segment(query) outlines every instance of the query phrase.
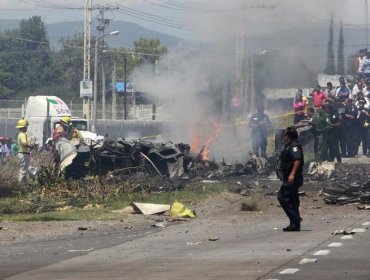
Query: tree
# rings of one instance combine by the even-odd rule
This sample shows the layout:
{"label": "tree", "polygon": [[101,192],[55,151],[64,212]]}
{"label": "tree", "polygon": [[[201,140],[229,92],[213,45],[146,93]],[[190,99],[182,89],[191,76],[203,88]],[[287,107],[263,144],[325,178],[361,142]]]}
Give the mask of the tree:
{"label": "tree", "polygon": [[344,42],[343,29],[343,25],[341,21],[340,26],[339,40],[338,49],[338,55],[337,60],[338,58],[337,67],[337,74],[342,75],[346,74],[345,73],[345,69],[344,54]]}
{"label": "tree", "polygon": [[6,88],[15,94],[22,92],[27,92],[28,94],[37,88],[43,86],[53,84],[56,78],[54,65],[45,26],[40,17],[36,16],[29,19],[21,21],[18,29],[10,30],[3,32],[3,36],[0,41],[0,70],[5,73],[6,81]]}
{"label": "tree", "polygon": [[55,55],[55,61],[57,65],[58,71],[60,75],[60,83],[64,85],[64,87],[77,93],[79,90],[79,84],[83,77],[83,66],[84,62],[83,53],[83,47],[84,43],[82,34],[77,34],[72,38],[62,38],[59,42],[62,47],[60,51]]}
{"label": "tree", "polygon": [[160,40],[158,39],[149,39],[141,38],[138,40],[133,42],[134,48],[134,52],[138,54],[137,55],[139,58],[141,63],[143,64],[148,63],[155,64],[156,60],[158,60],[159,56],[164,54],[167,53],[167,48],[163,46],[160,45]]}
{"label": "tree", "polygon": [[331,21],[329,29],[329,36],[327,54],[327,61],[326,65],[325,74],[332,75],[336,74],[335,73],[335,60],[333,46],[333,36],[334,38],[333,29],[333,15],[331,18]]}

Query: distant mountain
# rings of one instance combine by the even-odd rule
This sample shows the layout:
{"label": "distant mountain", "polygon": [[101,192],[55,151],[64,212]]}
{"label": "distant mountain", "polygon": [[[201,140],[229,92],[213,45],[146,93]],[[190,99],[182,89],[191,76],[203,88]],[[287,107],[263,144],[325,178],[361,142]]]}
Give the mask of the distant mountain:
{"label": "distant mountain", "polygon": [[[184,41],[183,39],[179,38],[156,31],[145,28],[137,24],[128,22],[118,21],[112,21],[107,30],[107,32],[119,30],[120,34],[118,36],[114,36],[114,40],[110,41],[110,45],[115,47],[119,46],[132,47],[134,41],[140,38],[159,39],[162,45],[169,47],[172,47]],[[63,22],[48,24],[46,24],[51,44],[58,49],[58,42],[60,38],[72,37],[76,34],[83,33],[84,25],[83,21],[75,21],[71,22]],[[18,28],[20,20],[0,20],[0,31]],[[95,33],[94,26],[92,26],[93,34]]]}
{"label": "distant mountain", "polygon": [[0,31],[10,30],[18,28],[19,26],[20,21],[18,20],[10,20],[0,19]]}

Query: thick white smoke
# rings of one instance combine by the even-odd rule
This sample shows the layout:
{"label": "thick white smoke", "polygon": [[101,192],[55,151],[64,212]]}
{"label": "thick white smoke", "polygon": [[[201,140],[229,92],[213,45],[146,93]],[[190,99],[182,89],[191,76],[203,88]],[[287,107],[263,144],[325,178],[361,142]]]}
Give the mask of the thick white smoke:
{"label": "thick white smoke", "polygon": [[[341,15],[346,16],[346,9],[351,1],[342,0],[330,1],[321,1],[317,0],[303,1],[289,0],[281,1],[211,0],[205,1],[186,2],[188,12],[185,20],[186,26],[193,32],[196,43],[171,49],[168,55],[161,58],[154,75],[151,67],[149,72],[144,68],[136,71],[132,79],[160,99],[166,114],[171,122],[172,132],[167,138],[175,142],[182,142],[193,144],[195,140],[194,133],[201,139],[201,145],[206,144],[207,140],[215,136],[210,146],[211,158],[218,160],[243,161],[247,158],[250,147],[250,138],[248,134],[247,115],[242,115],[241,123],[229,124],[233,120],[230,104],[230,98],[235,92],[237,51],[237,40],[241,33],[246,37],[264,34],[270,34],[284,31],[294,28],[302,28],[301,36],[305,37],[305,30],[308,25],[325,22],[328,27],[332,13],[337,19]],[[300,46],[293,46],[289,43],[284,45],[284,40],[280,40],[273,46],[260,46],[260,50],[277,48],[284,51],[288,54],[297,54],[308,60],[312,60],[311,54]],[[245,48],[245,54],[253,54],[246,43]]]}

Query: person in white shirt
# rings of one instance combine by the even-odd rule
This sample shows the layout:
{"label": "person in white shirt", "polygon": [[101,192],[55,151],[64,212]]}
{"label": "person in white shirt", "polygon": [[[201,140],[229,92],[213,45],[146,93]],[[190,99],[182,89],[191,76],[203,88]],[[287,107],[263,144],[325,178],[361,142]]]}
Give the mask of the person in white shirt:
{"label": "person in white shirt", "polygon": [[358,91],[359,92],[364,92],[365,88],[364,82],[363,79],[358,79],[356,85],[353,87],[352,92],[350,96],[351,97],[349,98],[356,99]]}

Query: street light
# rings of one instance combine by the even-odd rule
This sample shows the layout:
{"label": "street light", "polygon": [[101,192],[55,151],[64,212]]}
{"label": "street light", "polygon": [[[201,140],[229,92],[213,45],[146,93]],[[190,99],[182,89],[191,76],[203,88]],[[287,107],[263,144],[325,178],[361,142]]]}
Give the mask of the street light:
{"label": "street light", "polygon": [[109,35],[117,35],[121,32],[119,31],[112,31],[112,32],[96,38],[95,44],[95,48],[94,67],[94,76],[93,95],[93,118],[92,131],[95,132],[96,132],[97,117],[97,77],[98,57],[98,45],[100,40],[105,37]]}

